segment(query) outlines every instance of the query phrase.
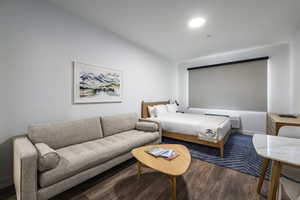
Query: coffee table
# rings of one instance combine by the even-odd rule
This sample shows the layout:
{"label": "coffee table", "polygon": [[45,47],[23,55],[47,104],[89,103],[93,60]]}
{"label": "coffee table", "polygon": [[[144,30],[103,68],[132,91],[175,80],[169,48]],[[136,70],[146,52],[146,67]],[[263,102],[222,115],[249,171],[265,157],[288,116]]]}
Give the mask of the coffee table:
{"label": "coffee table", "polygon": [[[138,162],[137,165],[138,168],[137,173],[138,179],[141,175],[141,171],[142,167],[146,167],[160,172],[164,174],[169,175],[171,185],[172,199],[172,200],[176,200],[176,177],[181,175],[185,173],[189,167],[190,165],[191,160],[191,156],[189,151],[185,146],[177,144],[161,144],[157,145],[154,145],[144,146],[137,148],[136,148],[131,151],[132,155],[136,158]],[[171,149],[179,153],[179,156],[172,160],[168,160],[159,157],[157,158],[145,152],[146,149],[152,148],[155,147],[166,148]]]}

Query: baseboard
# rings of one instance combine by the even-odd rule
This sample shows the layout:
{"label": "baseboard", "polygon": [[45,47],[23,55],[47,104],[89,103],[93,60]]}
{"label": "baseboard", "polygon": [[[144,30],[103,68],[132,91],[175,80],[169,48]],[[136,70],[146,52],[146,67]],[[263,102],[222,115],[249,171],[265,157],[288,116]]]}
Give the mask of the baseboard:
{"label": "baseboard", "polygon": [[237,132],[238,132],[245,135],[249,135],[253,136],[255,134],[264,134],[265,136],[266,133],[262,131],[258,131],[244,130],[237,130]]}
{"label": "baseboard", "polygon": [[13,180],[11,176],[7,176],[5,177],[1,177],[0,180],[0,189],[5,188],[9,186],[13,185],[13,181],[11,180]]}

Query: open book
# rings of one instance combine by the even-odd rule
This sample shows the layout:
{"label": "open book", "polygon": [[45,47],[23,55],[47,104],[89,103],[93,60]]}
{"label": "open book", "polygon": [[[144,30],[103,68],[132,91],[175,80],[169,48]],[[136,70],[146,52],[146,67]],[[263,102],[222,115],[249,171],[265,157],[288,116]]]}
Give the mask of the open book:
{"label": "open book", "polygon": [[145,152],[155,157],[162,157],[168,160],[172,160],[178,156],[179,156],[179,154],[173,150],[171,149],[166,149],[157,147],[153,147],[155,148],[146,149]]}

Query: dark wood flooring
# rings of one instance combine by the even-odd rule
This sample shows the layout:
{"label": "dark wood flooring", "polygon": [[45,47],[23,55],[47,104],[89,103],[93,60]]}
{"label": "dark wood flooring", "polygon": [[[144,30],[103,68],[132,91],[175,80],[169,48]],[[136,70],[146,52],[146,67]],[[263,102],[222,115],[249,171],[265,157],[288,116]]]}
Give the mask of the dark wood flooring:
{"label": "dark wood flooring", "polygon": [[[55,197],[51,200],[62,200],[66,199],[77,200],[170,200],[170,186],[167,176],[149,169],[143,169],[143,173],[139,181],[137,180],[136,173],[136,164],[134,160],[131,160],[83,183]],[[177,199],[180,200],[265,200],[266,188],[266,182],[263,187],[262,192],[263,195],[257,195],[256,190],[257,182],[258,178],[212,164],[195,159],[193,159],[190,167],[184,175],[177,178]]]}

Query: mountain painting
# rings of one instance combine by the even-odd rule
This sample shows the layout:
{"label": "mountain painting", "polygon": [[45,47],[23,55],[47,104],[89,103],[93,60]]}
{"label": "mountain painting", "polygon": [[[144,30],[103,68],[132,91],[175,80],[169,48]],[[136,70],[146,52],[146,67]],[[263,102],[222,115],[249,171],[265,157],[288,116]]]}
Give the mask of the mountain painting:
{"label": "mountain painting", "polygon": [[74,102],[77,103],[86,103],[109,102],[120,102],[122,93],[122,74],[120,71],[91,65],[79,63],[74,63],[74,70]]}

